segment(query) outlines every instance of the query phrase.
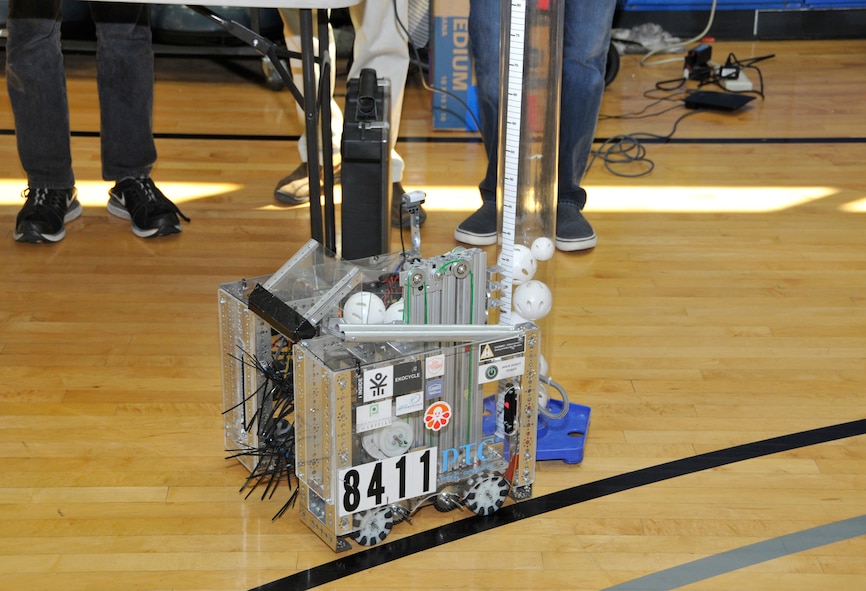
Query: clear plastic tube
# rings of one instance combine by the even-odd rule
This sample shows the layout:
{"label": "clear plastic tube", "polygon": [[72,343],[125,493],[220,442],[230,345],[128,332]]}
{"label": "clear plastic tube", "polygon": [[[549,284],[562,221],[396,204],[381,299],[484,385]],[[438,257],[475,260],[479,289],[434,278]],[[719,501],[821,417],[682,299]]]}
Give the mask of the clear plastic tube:
{"label": "clear plastic tube", "polygon": [[500,232],[502,240],[499,262],[506,269],[501,317],[504,323],[515,324],[523,320],[531,320],[540,326],[545,343],[551,342],[553,323],[545,320],[552,307],[552,297],[555,274],[553,262],[558,184],[557,180],[564,10],[564,0],[502,0],[502,52],[499,136],[498,186],[497,199],[500,209]]}

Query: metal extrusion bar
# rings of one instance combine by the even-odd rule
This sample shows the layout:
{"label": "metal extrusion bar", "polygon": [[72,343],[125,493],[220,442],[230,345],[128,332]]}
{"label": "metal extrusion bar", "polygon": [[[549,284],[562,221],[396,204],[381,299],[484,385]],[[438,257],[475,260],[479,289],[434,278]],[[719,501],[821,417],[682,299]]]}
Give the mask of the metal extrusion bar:
{"label": "metal extrusion bar", "polygon": [[379,342],[402,341],[425,342],[453,341],[458,342],[468,342],[518,336],[522,334],[521,329],[508,325],[462,325],[456,324],[424,325],[385,324],[375,325],[341,323],[340,328],[346,341],[355,342]]}

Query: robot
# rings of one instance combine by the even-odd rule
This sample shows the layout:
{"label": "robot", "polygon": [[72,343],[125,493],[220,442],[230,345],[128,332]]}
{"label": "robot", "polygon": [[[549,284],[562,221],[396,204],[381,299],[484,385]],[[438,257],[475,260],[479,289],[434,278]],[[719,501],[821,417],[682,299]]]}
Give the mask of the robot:
{"label": "robot", "polygon": [[[411,251],[352,261],[340,260],[311,240],[274,274],[221,285],[218,292],[223,360],[223,388],[227,449],[251,472],[244,489],[264,488],[263,498],[270,496],[281,482],[298,483],[279,515],[296,503],[300,519],[335,551],[381,543],[394,527],[427,505],[444,512],[463,507],[478,515],[490,515],[510,499],[517,501],[530,497],[535,476],[541,368],[541,330],[529,320],[513,325],[498,324],[499,266],[488,266],[484,250],[459,248],[429,259],[419,256],[417,234]],[[403,196],[408,208],[424,199]]]}

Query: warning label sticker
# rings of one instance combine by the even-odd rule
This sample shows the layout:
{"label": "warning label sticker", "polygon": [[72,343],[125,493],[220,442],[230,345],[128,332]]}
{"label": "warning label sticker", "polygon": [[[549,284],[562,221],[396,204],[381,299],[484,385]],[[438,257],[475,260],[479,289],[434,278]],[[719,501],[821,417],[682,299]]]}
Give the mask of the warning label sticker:
{"label": "warning label sticker", "polygon": [[525,349],[525,339],[522,337],[516,337],[490,343],[485,343],[479,347],[479,361],[483,362],[511,355],[524,353]]}

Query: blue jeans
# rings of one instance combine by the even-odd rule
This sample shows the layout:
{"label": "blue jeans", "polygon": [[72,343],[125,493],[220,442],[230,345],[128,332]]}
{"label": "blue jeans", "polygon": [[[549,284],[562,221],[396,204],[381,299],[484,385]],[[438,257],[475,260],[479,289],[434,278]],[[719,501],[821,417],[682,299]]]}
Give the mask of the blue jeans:
{"label": "blue jeans", "polygon": [[[64,189],[75,185],[70,148],[70,128],[65,73],[60,45],[61,0],[11,0],[9,4],[6,75],[15,124],[18,153],[30,187]],[[102,172],[104,180],[116,181],[124,178],[148,176],[157,157],[152,132],[153,86],[153,58],[148,8],[138,4],[96,2],[90,5],[97,32],[97,80],[100,109]]]}
{"label": "blue jeans", "polygon": [[[586,193],[581,184],[590,153],[605,84],[604,76],[616,0],[561,0],[564,6],[562,94],[560,109],[560,135],[558,181],[558,200],[576,202],[582,209],[586,202]],[[500,74],[500,37],[501,0],[470,0],[469,29],[471,49],[477,81],[481,133],[488,159],[486,175],[479,186],[482,199],[495,201],[497,181]]]}

